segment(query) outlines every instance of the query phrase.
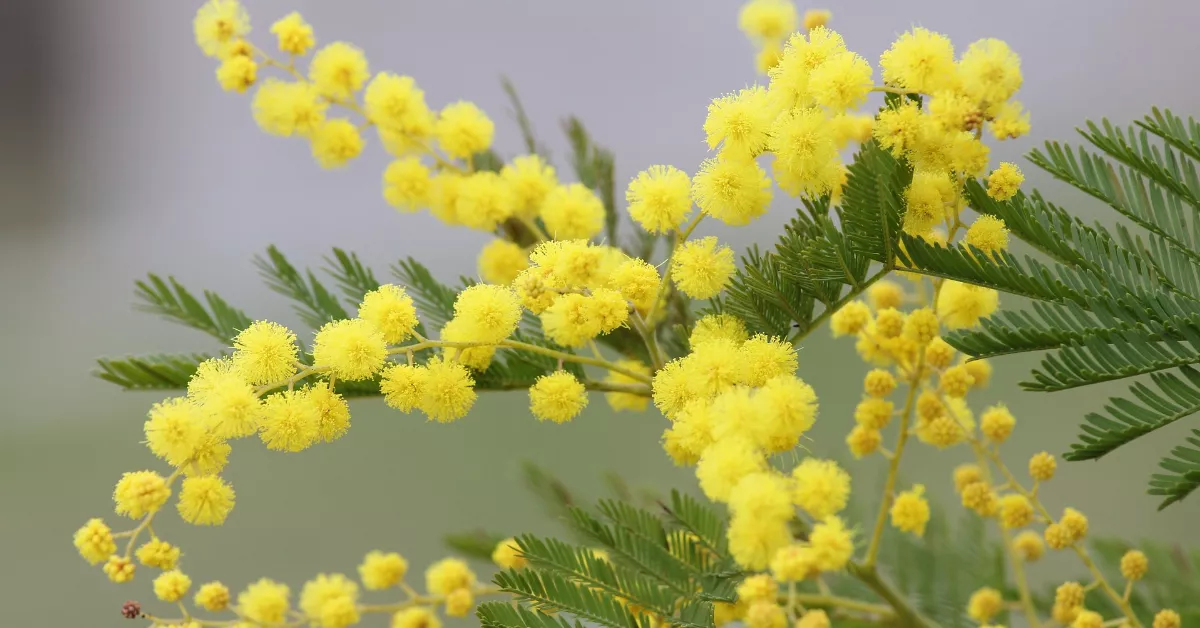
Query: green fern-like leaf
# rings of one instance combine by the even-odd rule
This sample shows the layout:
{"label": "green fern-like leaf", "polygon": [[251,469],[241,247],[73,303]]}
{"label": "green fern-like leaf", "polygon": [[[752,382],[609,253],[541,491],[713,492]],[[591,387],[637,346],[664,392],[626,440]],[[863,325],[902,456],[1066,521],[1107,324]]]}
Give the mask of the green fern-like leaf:
{"label": "green fern-like leaf", "polygon": [[514,605],[503,602],[486,602],[479,605],[476,611],[476,615],[484,628],[584,628],[583,624],[577,620],[572,623],[559,615],[550,615],[539,611],[531,610],[521,605]]}
{"label": "green fern-like leaf", "polygon": [[453,316],[453,306],[458,292],[435,279],[427,267],[410,257],[397,263],[392,269],[393,274],[400,280],[413,300],[422,320],[422,324],[418,331],[425,335],[426,323],[435,329],[441,329]]}
{"label": "green fern-like leaf", "polygon": [[177,355],[159,354],[135,357],[117,358],[102,358],[97,360],[98,367],[93,373],[96,377],[108,381],[128,390],[166,390],[186,388],[188,382],[200,364],[214,356],[198,353]]}
{"label": "green fern-like leaf", "polygon": [[613,597],[602,592],[574,583],[554,571],[527,570],[505,570],[496,574],[494,582],[501,590],[513,594],[530,604],[534,609],[555,612],[564,612],[596,624],[613,628],[640,628],[649,624],[648,620],[644,620],[633,614]]}
{"label": "green fern-like leaf", "polygon": [[1150,493],[1167,498],[1159,505],[1160,510],[1185,498],[1200,486],[1200,430],[1193,430],[1191,436],[1187,437],[1186,444],[1179,445],[1172,449],[1169,456],[1160,461],[1159,466],[1168,473],[1152,475]]}
{"label": "green fern-like leaf", "polygon": [[720,556],[725,556],[728,552],[725,531],[728,523],[715,509],[686,494],[673,490],[671,494],[671,504],[666,509],[666,514],[672,522],[696,536],[709,550]]}
{"label": "green fern-like leaf", "polygon": [[333,248],[333,258],[326,258],[327,271],[338,284],[346,298],[356,304],[361,302],[365,294],[379,288],[380,284],[371,269],[363,265],[356,254],[337,248]]}
{"label": "green fern-like leaf", "polygon": [[669,552],[664,539],[661,545],[622,525],[606,525],[579,508],[569,508],[569,514],[572,526],[594,542],[609,550],[614,559],[659,582],[681,595],[686,594],[690,587],[689,580],[692,573]]}
{"label": "green fern-like leaf", "polygon": [[136,305],[137,309],[159,315],[171,321],[203,331],[228,346],[236,335],[250,324],[250,319],[240,310],[231,306],[214,292],[204,291],[204,304],[171,276],[165,280],[154,274],[149,274],[146,281],[137,281],[135,294],[140,302]]}
{"label": "green fern-like leaf", "polygon": [[313,272],[308,271],[303,274],[293,266],[275,246],[269,246],[265,257],[259,255],[255,259],[255,263],[268,286],[274,291],[296,301],[295,311],[308,326],[317,329],[329,321],[349,318],[348,314],[339,301],[317,278]]}

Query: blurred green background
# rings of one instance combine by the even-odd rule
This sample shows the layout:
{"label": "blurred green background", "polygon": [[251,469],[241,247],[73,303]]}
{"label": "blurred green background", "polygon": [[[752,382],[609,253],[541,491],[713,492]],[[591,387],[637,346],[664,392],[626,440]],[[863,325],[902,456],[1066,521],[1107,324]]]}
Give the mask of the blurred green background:
{"label": "blurred green background", "polygon": [[[385,160],[377,146],[344,171],[320,172],[302,143],[270,138],[254,128],[247,97],[221,93],[212,77],[214,67],[190,41],[194,2],[19,0],[0,8],[0,85],[0,290],[0,397],[5,401],[0,435],[0,588],[5,625],[116,626],[126,598],[154,604],[145,573],[133,585],[113,586],[76,556],[69,536],[87,517],[111,515],[111,487],[123,471],[156,466],[140,441],[145,411],[161,396],[122,392],[87,375],[98,355],[217,349],[198,334],[130,311],[132,281],[150,271],[174,275],[193,289],[212,288],[252,315],[296,324],[287,302],[268,293],[250,267],[251,255],[277,243],[297,264],[316,265],[332,245],[357,251],[384,277],[388,263],[411,254],[437,269],[443,280],[474,273],[474,255],[488,236],[442,226],[427,215],[396,215],[380,199],[378,178]],[[251,440],[237,444],[226,474],[238,492],[238,505],[224,528],[188,528],[168,511],[156,530],[185,549],[187,570],[197,582],[219,577],[235,589],[264,574],[298,586],[318,571],[352,572],[370,549],[400,550],[419,569],[446,552],[439,540],[444,532],[482,528],[505,534],[556,530],[521,484],[520,461],[533,459],[591,498],[603,493],[602,473],[615,470],[636,486],[695,488],[691,472],[674,468],[656,443],[666,421],[656,414],[612,414],[598,395],[584,414],[568,425],[539,424],[529,416],[523,393],[486,396],[468,417],[452,425],[432,425],[369,400],[353,404],[353,428],[343,440],[299,454],[272,454]],[[619,183],[654,162],[692,170],[706,156],[700,129],[708,99],[753,82],[753,50],[736,29],[737,2],[655,2],[556,3],[549,0],[336,3],[265,0],[249,4],[260,41],[275,18],[297,8],[315,25],[319,42],[347,39],[364,47],[375,68],[411,73],[435,108],[460,97],[475,100],[497,120],[497,148],[511,155],[520,147],[497,77],[511,76],[566,179],[558,119],[576,113],[617,156]],[[985,35],[1005,39],[1023,56],[1026,82],[1020,96],[1033,114],[1034,136],[996,147],[995,159],[1015,159],[1043,138],[1064,138],[1087,116],[1130,120],[1157,104],[1192,113],[1200,102],[1200,87],[1179,77],[1177,60],[1196,58],[1200,45],[1191,34],[1200,6],[1183,0],[1147,6],[1131,1],[1010,2],[983,15],[954,1],[828,5],[851,48],[874,60],[896,34],[916,23],[945,32],[961,45]],[[1096,463],[1066,464],[1044,494],[1057,509],[1069,504],[1090,515],[1094,533],[1200,544],[1191,526],[1200,510],[1197,498],[1158,514],[1143,489],[1154,462],[1185,426],[1176,426]],[[1017,357],[996,362],[996,380],[972,405],[1004,400],[1020,421],[1006,452],[1016,468],[1039,449],[1060,453],[1073,441],[1082,414],[1099,406],[1107,390],[1089,389],[1046,396],[1019,392],[1016,384],[1035,362]],[[821,396],[821,415],[808,446],[815,455],[841,455],[864,371],[850,345],[817,332],[801,351],[801,373]],[[916,448],[903,473],[956,510],[948,474],[968,453]],[[741,230],[706,228],[738,246],[771,242],[793,206],[781,196],[770,215]],[[1080,215],[1108,219],[1104,209],[1032,172],[1028,180]],[[1040,564],[1034,579],[1048,581],[1078,573],[1071,561],[1054,559]],[[874,462],[853,464],[856,486],[868,491],[880,473]]]}

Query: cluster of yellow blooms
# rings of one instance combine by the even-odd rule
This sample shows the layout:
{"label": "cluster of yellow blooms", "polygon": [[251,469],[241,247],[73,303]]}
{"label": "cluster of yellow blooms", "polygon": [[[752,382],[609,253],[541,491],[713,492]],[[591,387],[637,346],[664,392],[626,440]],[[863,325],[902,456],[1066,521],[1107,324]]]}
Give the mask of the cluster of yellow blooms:
{"label": "cluster of yellow blooms", "polygon": [[[691,329],[688,355],[670,361],[656,341],[671,291],[699,300],[718,296],[735,273],[734,253],[714,237],[689,238],[703,217],[744,226],[768,211],[774,183],[792,195],[838,199],[848,173],[839,153],[851,143],[875,140],[915,170],[906,195],[905,231],[943,244],[961,242],[990,255],[1007,247],[1005,223],[987,215],[964,224],[963,184],[988,170],[985,128],[999,141],[1028,133],[1028,117],[1012,98],[1022,82],[1019,59],[1002,41],[981,39],[958,57],[945,36],[917,27],[899,37],[879,60],[884,84],[874,85],[872,66],[825,26],[829,12],[808,12],[798,33],[796,9],[786,0],[752,0],[741,10],[740,25],[762,47],[759,62],[770,82],[713,99],[703,130],[714,153],[692,176],[672,166],[655,165],[635,175],[626,191],[628,217],[641,228],[674,241],[665,269],[592,240],[603,228],[605,208],[595,192],[581,184],[560,184],[553,167],[536,154],[517,157],[496,172],[476,169],[475,156],[491,148],[494,123],[471,102],[454,102],[433,113],[412,77],[370,72],[362,50],[338,41],[315,50],[304,74],[296,63],[317,47],[312,28],[295,12],[270,26],[283,62],[248,41],[249,17],[237,0],[209,0],[195,16],[195,39],[204,53],[219,60],[216,78],[226,91],[256,89],[251,107],[259,126],[272,135],[305,137],[321,167],[341,167],[364,150],[363,131],[372,127],[393,160],[383,172],[383,195],[403,212],[426,208],[446,223],[502,234],[479,257],[480,283],[462,290],[437,340],[421,335],[413,300],[401,286],[385,285],[365,295],[354,319],[331,321],[317,330],[306,362],[290,329],[269,321],[256,321],[234,338],[232,354],[201,364],[184,395],[154,405],[144,426],[147,448],[173,470],[166,477],[148,469],[124,474],[114,490],[115,512],[138,523],[117,533],[99,519],[89,520],[74,536],[79,553],[116,583],[132,580],[136,563],[162,570],[152,584],[157,599],[181,606],[182,619],[144,615],[156,625],[209,626],[311,625],[344,628],[368,613],[391,613],[394,628],[437,627],[439,605],[447,616],[464,616],[486,592],[464,562],[448,558],[428,567],[424,595],[404,582],[408,564],[398,553],[371,552],[359,568],[362,589],[403,591],[405,600],[389,604],[360,603],[359,583],[341,574],[322,574],[305,584],[293,610],[286,585],[262,578],[234,598],[221,582],[202,584],[193,595],[196,608],[234,613],[230,620],[195,619],[182,603],[193,583],[179,568],[181,549],[159,538],[151,524],[179,482],[177,510],[184,522],[220,526],[234,508],[235,492],[221,476],[234,440],[257,435],[268,449],[295,452],[341,437],[350,426],[350,412],[335,383],[378,379],[387,405],[445,423],[465,416],[476,400],[475,374],[488,368],[498,350],[534,353],[557,360],[560,368],[537,379],[529,389],[530,409],[539,420],[568,422],[586,408],[589,390],[602,390],[615,410],[643,410],[651,400],[670,422],[662,444],[676,464],[694,466],[703,493],[729,507],[729,552],[751,574],[738,589],[738,605],[717,605],[718,624],[741,618],[751,628],[825,628],[830,615],[795,603],[795,583],[846,569],[855,559],[854,532],[841,516],[850,495],[850,475],[833,461],[805,457],[785,472],[779,468],[817,418],[817,394],[796,375],[798,360],[792,341],[748,332],[742,320],[727,314],[708,314]],[[991,377],[987,362],[959,360],[940,331],[974,326],[999,306],[995,290],[912,275],[910,287],[882,280],[828,317],[835,336],[854,336],[859,354],[872,365],[846,442],[854,456],[885,455],[890,471],[861,567],[874,569],[885,525],[921,537],[931,514],[920,484],[898,492],[898,470],[910,436],[934,447],[970,446],[977,463],[958,468],[953,479],[965,507],[999,522],[1030,625],[1039,625],[1023,569],[1048,547],[1076,552],[1133,628],[1141,628],[1127,601],[1096,568],[1083,545],[1089,521],[1073,508],[1054,519],[1038,497],[1039,484],[1054,476],[1055,458],[1043,452],[1030,460],[1028,489],[1001,461],[998,451],[1016,422],[1004,405],[985,408],[977,421],[964,398]],[[1052,619],[1079,628],[1101,628],[1106,619],[1086,609],[1083,586],[1069,582],[1059,588]],[[605,359],[593,340],[626,327],[644,338],[649,362]],[[1002,164],[987,177],[989,195],[1003,201],[1015,195],[1023,177],[1013,164]],[[985,625],[1006,606],[999,592],[983,588],[971,598],[968,615]],[[514,339],[528,314],[538,317],[545,336],[568,352]],[[1131,550],[1121,565],[1130,586],[1148,570],[1145,555]],[[854,113],[873,91],[900,96],[876,115]],[[499,544],[493,560],[505,568],[525,565],[513,541]],[[602,369],[604,379],[580,379],[565,363]],[[1163,610],[1154,628],[1179,628],[1178,614]],[[884,431],[896,422],[894,445],[884,448]],[[285,79],[260,79],[265,68],[280,70]],[[756,159],[770,153],[772,177]],[[359,119],[329,116],[334,106]]]}

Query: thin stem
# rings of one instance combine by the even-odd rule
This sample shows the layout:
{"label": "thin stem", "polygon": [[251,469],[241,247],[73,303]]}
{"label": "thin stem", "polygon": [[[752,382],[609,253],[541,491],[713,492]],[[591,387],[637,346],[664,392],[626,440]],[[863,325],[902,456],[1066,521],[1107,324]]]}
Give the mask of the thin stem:
{"label": "thin stem", "polygon": [[901,593],[897,591],[881,577],[874,565],[865,565],[852,561],[847,564],[847,572],[860,581],[887,602],[894,610],[897,618],[902,620],[901,624],[917,628],[935,628],[937,624],[925,617],[907,601]]}
{"label": "thin stem", "polygon": [[796,606],[819,608],[837,608],[861,612],[881,616],[890,616],[894,614],[894,610],[890,606],[865,602],[850,598],[833,595],[800,593],[795,592],[794,586],[790,586],[787,598],[789,610]]}
{"label": "thin stem", "polygon": [[[1098,585],[1113,602],[1118,606],[1134,628],[1141,628],[1141,624],[1127,600],[1113,588],[1096,565],[1085,547],[1078,543],[1073,543],[1072,548],[1089,571]],[[1044,518],[1052,524],[1056,521],[1036,495],[1025,489],[995,452],[981,447],[984,454],[1001,472],[1008,481],[1012,489],[1029,500]]]}
{"label": "thin stem", "polygon": [[803,340],[813,331],[820,327],[824,322],[845,305],[858,297],[868,288],[876,282],[886,276],[892,270],[885,267],[873,275],[867,278],[857,286],[852,288],[844,297],[826,307],[824,311],[812,321],[808,327],[797,331],[789,341],[794,345],[798,344]]}
{"label": "thin stem", "polygon": [[438,340],[423,340],[413,344],[390,348],[388,353],[393,355],[414,352],[431,348],[448,348],[461,349],[482,346],[493,346],[526,351],[543,355],[567,362],[572,362],[594,366],[624,375],[638,382],[650,384],[651,378],[641,373],[636,372],[604,359],[577,355],[515,340],[506,339],[496,343],[472,342],[454,342]]}
{"label": "thin stem", "polygon": [[641,337],[647,348],[647,351],[651,361],[652,371],[656,371],[662,368],[665,364],[665,360],[658,345],[655,330],[650,329],[646,322],[638,312],[634,311],[629,318],[631,326]]}
{"label": "thin stem", "polygon": [[[1023,562],[1013,546],[1010,531],[1004,525],[1000,525],[1002,541],[1011,564],[1016,582],[1021,605],[1031,628],[1039,628],[1041,624],[1031,595]],[[983,475],[984,481],[990,486],[993,482],[990,466],[986,458],[985,450],[976,438],[972,438],[971,443]]]}
{"label": "thin stem", "polygon": [[670,265],[675,252],[696,228],[706,214],[702,211],[688,224],[682,232],[676,232],[672,249],[667,259],[664,263],[664,269],[654,302],[644,319],[649,329],[656,327],[656,316],[670,286]]}
{"label": "thin stem", "polygon": [[908,384],[909,386],[900,419],[899,433],[894,451],[889,463],[889,469],[880,506],[864,564],[869,568],[873,568],[877,560],[883,532],[886,525],[889,509],[894,495],[900,464],[909,433],[909,428],[912,417],[917,390],[921,377],[924,359],[923,353]]}
{"label": "thin stem", "polygon": [[[123,556],[125,560],[130,560],[133,552],[133,548],[142,532],[149,528],[155,516],[161,509],[146,514],[138,526],[128,533],[129,538]],[[174,483],[183,472],[184,468],[193,461],[188,460],[175,469],[171,475],[166,479],[165,485],[168,489]]]}
{"label": "thin stem", "polygon": [[921,92],[914,90],[907,90],[899,88],[886,86],[873,86],[870,91],[875,92],[880,92],[903,95],[919,95]]}
{"label": "thin stem", "polygon": [[[407,600],[393,604],[359,605],[358,609],[360,613],[392,613],[416,606],[433,606],[444,603],[446,595],[424,596],[418,594],[410,587],[406,587]],[[502,591],[497,587],[480,587],[471,591],[475,597],[498,594]]]}

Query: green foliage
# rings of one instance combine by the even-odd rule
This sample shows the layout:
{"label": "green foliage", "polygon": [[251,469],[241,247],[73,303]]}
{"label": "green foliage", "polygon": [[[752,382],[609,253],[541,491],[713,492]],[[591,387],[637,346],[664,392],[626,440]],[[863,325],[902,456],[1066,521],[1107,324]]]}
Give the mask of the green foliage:
{"label": "green foliage", "polygon": [[611,151],[595,144],[580,120],[573,116],[563,121],[563,127],[571,147],[570,163],[580,183],[597,192],[605,208],[605,231],[606,241],[614,244],[618,242],[617,233],[618,215],[616,205],[615,176],[615,157]]}
{"label": "green foliage", "polygon": [[207,333],[226,345],[231,344],[233,338],[252,321],[240,310],[231,306],[214,292],[204,291],[204,299],[207,307],[171,276],[164,280],[156,274],[149,274],[146,281],[135,281],[135,296],[140,301],[135,307],[140,310],[156,314],[174,322],[194,328]]}
{"label": "green foliage", "polygon": [[380,284],[371,269],[363,265],[356,254],[335,247],[332,252],[333,258],[326,257],[326,271],[340,287],[345,297],[353,303],[359,303],[364,299],[365,294],[379,288]]}
{"label": "green foliage", "polygon": [[273,244],[268,249],[265,257],[259,256],[255,257],[255,264],[270,289],[295,301],[294,309],[307,326],[316,329],[331,321],[350,317],[339,301],[317,278],[311,269],[302,275]]}
{"label": "green foliage", "polygon": [[153,355],[121,358],[102,358],[97,360],[98,367],[93,374],[101,379],[115,384],[127,390],[184,389],[200,363],[215,356],[198,354],[157,354]]}

